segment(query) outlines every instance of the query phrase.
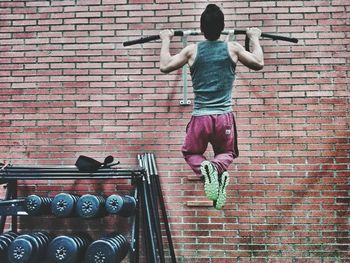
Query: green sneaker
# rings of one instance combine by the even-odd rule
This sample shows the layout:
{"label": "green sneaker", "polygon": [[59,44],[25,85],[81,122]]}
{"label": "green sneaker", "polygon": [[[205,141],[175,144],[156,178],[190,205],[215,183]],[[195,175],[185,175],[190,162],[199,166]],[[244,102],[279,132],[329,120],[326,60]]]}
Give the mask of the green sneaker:
{"label": "green sneaker", "polygon": [[204,177],[204,188],[207,198],[211,200],[216,200],[218,197],[219,184],[217,171],[215,167],[211,162],[207,161],[203,161],[201,164],[201,173]]}
{"label": "green sneaker", "polygon": [[219,177],[219,186],[218,197],[214,205],[216,209],[220,210],[224,207],[226,200],[226,189],[229,183],[229,175],[226,171],[222,173],[221,177]]}

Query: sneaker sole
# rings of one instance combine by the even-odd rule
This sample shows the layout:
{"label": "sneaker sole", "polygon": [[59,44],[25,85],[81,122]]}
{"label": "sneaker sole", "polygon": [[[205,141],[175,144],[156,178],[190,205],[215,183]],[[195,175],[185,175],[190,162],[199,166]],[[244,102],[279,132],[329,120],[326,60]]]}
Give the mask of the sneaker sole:
{"label": "sneaker sole", "polygon": [[229,177],[227,172],[224,172],[221,179],[222,183],[220,184],[218,193],[218,197],[215,204],[215,208],[219,210],[221,210],[224,206],[226,202],[226,189],[229,183]]}
{"label": "sneaker sole", "polygon": [[218,196],[219,187],[218,176],[217,172],[213,164],[208,161],[204,161],[201,166],[201,172],[204,177],[204,187],[205,193],[208,199],[211,200],[217,200]]}

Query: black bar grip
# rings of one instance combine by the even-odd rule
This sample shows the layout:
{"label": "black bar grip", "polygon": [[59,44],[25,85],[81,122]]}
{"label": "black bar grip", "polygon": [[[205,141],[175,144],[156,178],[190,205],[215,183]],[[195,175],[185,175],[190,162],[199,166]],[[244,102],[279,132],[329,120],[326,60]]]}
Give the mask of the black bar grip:
{"label": "black bar grip", "polygon": [[[246,30],[240,30],[234,29],[234,35],[245,35],[246,34]],[[224,32],[223,32],[224,34],[226,33]]]}
{"label": "black bar grip", "polygon": [[128,46],[138,44],[149,42],[154,40],[158,40],[160,38],[159,35],[151,35],[153,36],[144,37],[137,39],[129,41],[124,42],[123,45],[124,46]]}
{"label": "black bar grip", "polygon": [[294,38],[287,37],[283,36],[275,35],[267,33],[262,33],[261,35],[262,37],[269,38],[275,40],[281,40],[289,42],[298,43],[298,39]]}
{"label": "black bar grip", "polygon": [[[158,35],[150,35],[152,36],[142,37],[138,39],[133,40],[124,42],[123,45],[124,46],[129,46],[131,45],[140,44],[156,40],[160,39],[160,36]],[[174,36],[183,36],[183,31],[175,31],[174,34]]]}
{"label": "black bar grip", "polygon": [[[269,38],[273,40],[280,40],[289,42],[298,43],[298,39],[294,38],[287,37],[283,36],[275,35],[267,33],[261,33],[261,37],[265,38]],[[249,39],[246,35],[245,42],[245,48],[248,52],[249,50]],[[242,34],[246,34],[246,33],[246,30],[235,30],[234,33],[235,34],[237,35]]]}
{"label": "black bar grip", "polygon": [[[261,33],[261,37],[265,38],[269,38],[273,40],[280,40],[289,42],[298,43],[298,39],[277,35],[266,33]],[[246,30],[234,30],[234,34],[237,35],[239,35],[246,34]]]}
{"label": "black bar grip", "polygon": [[250,49],[250,40],[248,36],[246,34],[245,39],[245,47],[246,51],[248,51],[249,53]]}
{"label": "black bar grip", "polygon": [[174,31],[174,36],[183,36],[184,34],[184,32],[182,31]]}

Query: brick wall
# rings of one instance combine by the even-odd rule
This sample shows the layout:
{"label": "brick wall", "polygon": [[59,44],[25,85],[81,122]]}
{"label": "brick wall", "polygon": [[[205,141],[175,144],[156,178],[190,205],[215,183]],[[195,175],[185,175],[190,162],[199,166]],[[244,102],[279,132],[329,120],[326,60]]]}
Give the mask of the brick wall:
{"label": "brick wall", "polygon": [[[346,0],[307,1],[216,1],[225,11],[227,28],[261,27],[262,31],[299,38],[299,44],[261,40],[265,54],[265,68],[259,72],[253,72],[239,65],[234,93],[234,107],[239,133],[240,156],[230,168],[231,180],[228,203],[224,211],[217,211],[200,202],[205,200],[201,183],[189,180],[191,173],[181,156],[180,149],[192,107],[179,106],[182,95],[181,71],[168,75],[161,74],[158,68],[160,44],[156,42],[124,48],[121,42],[142,36],[156,34],[163,28],[184,29],[198,29],[200,15],[208,1],[148,0],[116,0],[16,1],[0,0],[0,160],[10,160],[16,164],[73,164],[80,153],[101,159],[111,153],[125,166],[137,165],[136,155],[145,152],[155,152],[178,258],[182,262],[350,262],[349,211],[349,71],[349,19],[350,7]],[[21,182],[21,191],[23,195],[34,191],[50,195],[63,191],[94,192],[126,191],[128,185],[86,181],[62,182]],[[46,228],[56,231],[80,228],[98,232],[106,228],[99,221],[87,224],[74,221],[63,225],[51,218]],[[20,219],[23,229],[35,228],[43,224],[37,219]],[[183,46],[179,38],[174,38],[171,50],[176,51]],[[107,222],[112,226],[117,223],[109,218]],[[244,43],[243,37],[237,37],[238,42]]]}

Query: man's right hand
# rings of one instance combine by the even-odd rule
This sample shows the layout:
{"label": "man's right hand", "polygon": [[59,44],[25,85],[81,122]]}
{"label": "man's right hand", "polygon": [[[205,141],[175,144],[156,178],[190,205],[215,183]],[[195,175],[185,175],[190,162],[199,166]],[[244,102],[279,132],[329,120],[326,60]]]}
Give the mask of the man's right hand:
{"label": "man's right hand", "polygon": [[246,34],[249,39],[258,38],[260,37],[262,32],[261,31],[259,28],[252,27],[254,28],[247,28],[246,33]]}

